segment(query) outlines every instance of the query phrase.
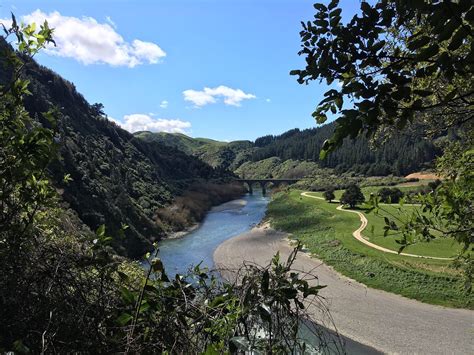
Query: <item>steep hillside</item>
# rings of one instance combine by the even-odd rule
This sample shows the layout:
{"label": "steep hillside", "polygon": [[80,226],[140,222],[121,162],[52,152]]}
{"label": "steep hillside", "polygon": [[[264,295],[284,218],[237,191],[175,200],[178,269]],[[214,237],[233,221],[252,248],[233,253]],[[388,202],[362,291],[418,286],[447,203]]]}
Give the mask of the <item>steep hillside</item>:
{"label": "steep hillside", "polygon": [[[164,235],[166,226],[156,222],[156,211],[172,202],[173,198],[182,194],[192,185],[194,190],[198,189],[198,181],[224,181],[230,176],[229,172],[215,169],[202,161],[179,150],[155,141],[147,141],[137,138],[108,120],[101,110],[101,105],[90,105],[76,90],[73,84],[66,81],[52,71],[28,60],[26,67],[26,74],[30,82],[29,88],[32,93],[25,101],[25,106],[32,116],[41,120],[41,113],[47,111],[52,105],[58,107],[59,113],[58,137],[60,158],[50,166],[50,171],[63,198],[78,215],[83,222],[94,229],[105,222],[109,234],[114,237],[113,245],[118,252],[134,257],[141,256],[150,246],[150,241],[157,240]],[[67,184],[63,180],[64,174],[69,174],[71,179]],[[121,229],[124,225],[128,226],[122,233]]]}

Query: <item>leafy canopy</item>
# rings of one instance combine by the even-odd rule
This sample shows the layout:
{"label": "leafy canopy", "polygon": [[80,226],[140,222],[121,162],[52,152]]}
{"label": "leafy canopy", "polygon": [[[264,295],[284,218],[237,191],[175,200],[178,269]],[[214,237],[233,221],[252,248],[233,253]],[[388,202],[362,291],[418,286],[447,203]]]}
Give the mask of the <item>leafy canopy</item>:
{"label": "leafy canopy", "polygon": [[319,124],[327,121],[327,112],[340,115],[334,135],[324,143],[321,158],[341,144],[344,138],[349,136],[353,138],[364,132],[371,135],[384,127],[403,128],[415,119],[428,118],[432,128],[437,132],[472,120],[474,92],[472,77],[474,72],[474,45],[473,40],[474,6],[470,0],[450,1],[433,0],[435,1],[380,0],[374,5],[361,1],[361,14],[355,15],[346,25],[341,22],[342,9],[338,7],[339,0],[332,0],[327,6],[319,3],[314,5],[316,12],[314,21],[302,22],[301,40],[302,48],[299,53],[306,58],[306,68],[290,72],[298,77],[298,82],[307,84],[314,80],[325,81],[328,85],[340,83],[341,87],[328,90],[312,115]]}

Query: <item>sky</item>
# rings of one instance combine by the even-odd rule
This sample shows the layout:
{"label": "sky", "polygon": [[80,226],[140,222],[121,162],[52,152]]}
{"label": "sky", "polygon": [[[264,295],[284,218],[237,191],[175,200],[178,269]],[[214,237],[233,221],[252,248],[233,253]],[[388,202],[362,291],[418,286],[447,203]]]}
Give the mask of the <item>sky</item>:
{"label": "sky", "polygon": [[[0,19],[9,19],[11,11],[23,22],[43,22],[45,18],[56,29],[55,38],[58,46],[49,48],[36,56],[37,61],[74,83],[78,91],[91,103],[102,103],[109,118],[131,132],[142,130],[178,132],[194,137],[205,137],[225,141],[252,139],[268,134],[279,134],[296,127],[302,129],[317,126],[311,114],[328,88],[324,83],[314,82],[310,85],[300,85],[289,73],[290,69],[304,69],[304,58],[298,56],[300,45],[300,21],[312,20],[315,11],[310,0],[157,0],[153,1],[109,0],[41,0],[4,0],[0,5]],[[359,0],[344,0],[339,3],[343,9],[343,21],[351,17],[359,9]]]}

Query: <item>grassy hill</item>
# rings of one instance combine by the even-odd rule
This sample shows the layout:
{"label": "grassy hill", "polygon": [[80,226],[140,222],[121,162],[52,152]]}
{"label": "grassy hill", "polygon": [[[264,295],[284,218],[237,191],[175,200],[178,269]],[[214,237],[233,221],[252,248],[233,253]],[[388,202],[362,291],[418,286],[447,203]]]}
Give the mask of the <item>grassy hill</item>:
{"label": "grassy hill", "polygon": [[168,133],[162,132],[156,133],[145,131],[135,133],[135,137],[148,142],[156,142],[182,151],[186,153],[197,157],[214,168],[234,170],[244,162],[248,161],[254,149],[252,142],[243,140],[241,141],[225,142],[204,138],[192,138],[183,134],[177,133]]}

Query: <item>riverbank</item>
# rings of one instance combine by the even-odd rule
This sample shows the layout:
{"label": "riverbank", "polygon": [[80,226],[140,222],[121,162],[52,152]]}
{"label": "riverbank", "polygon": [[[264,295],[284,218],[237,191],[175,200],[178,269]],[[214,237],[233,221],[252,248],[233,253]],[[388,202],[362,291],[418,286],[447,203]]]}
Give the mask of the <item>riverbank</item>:
{"label": "riverbank", "polygon": [[[325,298],[337,329],[343,335],[356,341],[387,353],[415,353],[426,354],[471,353],[474,343],[472,339],[474,312],[469,310],[448,308],[426,304],[383,291],[369,288],[340,274],[319,260],[311,257],[304,253],[300,253],[295,260],[294,269],[312,273],[318,276],[320,284],[329,285],[319,293]],[[259,225],[250,231],[229,239],[218,246],[214,253],[214,261],[217,267],[229,270],[238,268],[244,261],[253,262],[263,265],[268,264],[275,253],[280,252],[282,258],[286,259],[293,249],[288,243],[287,234],[273,229],[267,224]],[[317,321],[317,309],[309,309],[314,313]]]}
{"label": "riverbank", "polygon": [[[210,209],[208,213],[228,211],[241,209],[247,205],[247,201],[243,199],[238,199],[229,201],[213,207]],[[180,231],[171,232],[164,237],[163,240],[172,239],[176,239],[184,237],[189,234],[195,231],[202,226],[202,221],[190,226]]]}

